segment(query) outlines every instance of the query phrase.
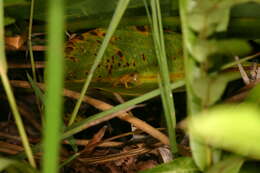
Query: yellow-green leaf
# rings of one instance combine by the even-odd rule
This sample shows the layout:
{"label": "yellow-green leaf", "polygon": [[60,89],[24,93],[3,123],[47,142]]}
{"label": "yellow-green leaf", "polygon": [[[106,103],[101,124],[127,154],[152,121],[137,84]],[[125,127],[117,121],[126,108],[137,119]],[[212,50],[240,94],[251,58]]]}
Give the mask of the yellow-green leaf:
{"label": "yellow-green leaf", "polygon": [[196,140],[206,142],[206,143],[215,147],[231,151],[235,153],[250,157],[257,159],[260,159],[260,149],[259,145],[260,137],[260,112],[258,108],[254,105],[250,104],[241,104],[237,105],[223,105],[204,111],[200,115],[191,117],[188,121],[188,125],[189,131]]}

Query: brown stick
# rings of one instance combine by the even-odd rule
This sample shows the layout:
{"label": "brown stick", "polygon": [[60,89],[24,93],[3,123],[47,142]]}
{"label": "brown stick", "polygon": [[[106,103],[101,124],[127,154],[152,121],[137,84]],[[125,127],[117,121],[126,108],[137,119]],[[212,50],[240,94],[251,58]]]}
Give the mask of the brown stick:
{"label": "brown stick", "polygon": [[[135,117],[131,116],[127,113],[126,112],[124,113],[120,112],[119,114],[117,113],[118,118],[119,118],[132,124],[136,127],[142,130],[160,141],[164,144],[169,145],[169,140],[167,136],[145,122]],[[84,97],[83,101],[93,106],[98,109],[103,111],[108,110],[114,107],[114,106],[111,105],[99,100],[92,98],[88,96],[84,96]],[[10,82],[13,86],[18,87],[27,88],[31,88],[30,83],[26,81],[22,81],[12,80]],[[78,99],[80,95],[79,93],[71,90],[65,89],[63,91],[63,95],[74,99]],[[45,85],[42,83],[37,83],[37,86],[42,89],[44,90],[45,89]],[[110,119],[114,117],[113,115]],[[88,127],[87,125],[86,129]]]}
{"label": "brown stick", "polygon": [[[8,68],[11,69],[18,69],[16,68],[21,69],[32,68],[32,65],[30,64],[26,64],[22,63],[24,64],[19,63],[21,64],[17,63],[8,63]],[[45,63],[40,61],[36,61],[35,64],[35,68],[44,68],[45,67]]]}

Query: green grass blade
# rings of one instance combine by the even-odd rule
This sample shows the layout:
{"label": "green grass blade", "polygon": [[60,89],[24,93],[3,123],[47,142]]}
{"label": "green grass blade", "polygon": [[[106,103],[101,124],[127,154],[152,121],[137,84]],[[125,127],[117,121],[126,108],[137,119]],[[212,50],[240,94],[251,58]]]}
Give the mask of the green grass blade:
{"label": "green grass blade", "polygon": [[168,133],[170,140],[170,144],[172,152],[177,152],[177,147],[175,135],[175,127],[176,123],[175,112],[172,93],[170,87],[170,77],[168,67],[166,54],[165,49],[164,38],[163,34],[162,21],[161,16],[160,5],[158,0],[151,0],[152,18],[152,25],[153,37],[155,46],[155,50],[157,57],[158,62],[160,71],[160,76],[159,85],[161,90],[161,94],[163,105],[166,120],[167,124]]}
{"label": "green grass blade", "polygon": [[36,74],[35,62],[32,48],[32,39],[31,41],[32,33],[32,27],[33,21],[34,7],[35,1],[33,0],[31,0],[30,15],[29,22],[28,37],[28,43],[29,51],[30,59],[32,67],[33,80],[36,82],[37,81]]}
{"label": "green grass blade", "polygon": [[253,55],[248,56],[241,58],[237,61],[233,60],[235,61],[226,64],[221,67],[221,70],[224,70],[229,68],[232,67],[237,66],[240,62],[241,64],[246,62],[247,62],[247,61],[255,58],[260,56],[260,52],[257,53]]}
{"label": "green grass blade", "polygon": [[111,38],[123,15],[128,5],[129,1],[130,0],[120,0],[117,6],[111,21],[108,28],[107,32],[104,39],[98,52],[95,60],[93,65],[92,66],[81,91],[81,95],[76,104],[70,119],[68,125],[71,125],[74,121],[75,119],[83,99],[84,95],[85,95],[92,78],[95,70],[102,59],[103,56],[110,39]]}
{"label": "green grass blade", "polygon": [[7,64],[5,56],[5,50],[4,46],[5,48],[4,42],[5,44],[4,39],[4,14],[3,1],[0,1],[0,27],[1,27],[0,30],[0,54],[1,52],[0,57],[0,63],[1,67],[0,70],[4,72],[0,72],[2,73],[6,73],[7,69]]}
{"label": "green grass blade", "polygon": [[48,46],[47,55],[46,78],[46,89],[45,112],[45,117],[44,140],[43,147],[44,151],[42,163],[44,173],[58,173],[59,150],[60,146],[61,126],[62,104],[63,78],[64,51],[64,31],[65,33],[64,24],[64,4],[63,0],[49,0],[48,19]]}
{"label": "green grass blade", "polygon": [[44,104],[45,100],[44,102],[44,94],[41,90],[37,85],[37,84],[31,77],[27,72],[27,77],[30,84],[38,100],[42,101],[40,102]]}
{"label": "green grass blade", "polygon": [[17,126],[19,133],[21,137],[24,148],[29,161],[31,165],[31,166],[36,167],[36,166],[30,146],[27,135],[26,134],[23,123],[16,104],[14,95],[13,94],[9,81],[7,74],[7,64],[5,56],[4,39],[4,14],[3,1],[0,1],[0,73],[2,82],[11,108],[12,112],[14,116],[15,122]]}
{"label": "green grass blade", "polygon": [[38,171],[34,168],[33,168],[29,165],[28,164],[23,162],[24,161],[19,161],[14,159],[4,158],[5,157],[0,157],[0,172],[5,172],[9,173],[13,171],[14,172],[16,173],[21,172],[32,173],[36,173],[40,172]]}
{"label": "green grass blade", "polygon": [[74,154],[64,161],[59,167],[61,168],[72,162],[72,161],[80,155],[80,153],[76,153]]}

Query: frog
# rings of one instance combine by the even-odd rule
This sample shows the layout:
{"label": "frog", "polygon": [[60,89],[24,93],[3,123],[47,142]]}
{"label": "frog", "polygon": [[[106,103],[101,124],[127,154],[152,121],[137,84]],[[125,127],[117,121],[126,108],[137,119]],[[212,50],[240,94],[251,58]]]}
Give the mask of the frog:
{"label": "frog", "polygon": [[[142,94],[142,93],[158,87],[157,81],[159,73],[157,61],[152,34],[148,27],[127,26],[127,27],[117,29],[110,40],[101,62],[96,69],[89,88],[95,88],[105,90],[128,92],[134,94]],[[66,81],[65,85],[77,89],[81,87],[87,76],[106,33],[106,29],[102,28],[97,28],[71,38],[66,44],[65,50],[65,59],[66,69],[65,71]],[[168,30],[164,33],[165,39],[165,44],[171,79],[172,82],[183,79],[184,73],[184,63],[182,49],[182,39],[181,34]]]}
{"label": "frog", "polygon": [[[96,69],[89,87],[111,92],[119,92],[123,95],[141,95],[154,89],[158,88],[159,70],[154,44],[152,33],[149,29],[149,27],[128,26],[126,27],[118,28],[114,33],[108,45],[100,63]],[[65,75],[65,87],[80,91],[98,52],[107,30],[103,28],[97,28],[84,33],[83,33],[72,38],[66,43],[65,52],[65,62],[66,66]],[[183,80],[185,76],[182,36],[181,34],[170,30],[165,30],[164,35],[165,47],[170,75],[170,81],[175,82]]]}

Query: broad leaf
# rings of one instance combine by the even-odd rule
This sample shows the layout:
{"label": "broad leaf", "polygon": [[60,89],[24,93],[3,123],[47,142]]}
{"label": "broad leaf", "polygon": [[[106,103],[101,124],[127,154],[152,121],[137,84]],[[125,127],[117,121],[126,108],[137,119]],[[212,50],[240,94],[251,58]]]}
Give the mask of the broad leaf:
{"label": "broad leaf", "polygon": [[192,159],[192,158],[185,157],[181,157],[181,158],[176,159],[168,163],[162,164],[154,168],[147,170],[139,172],[142,173],[179,173],[177,172],[186,173],[198,173],[200,172],[194,163]]}
{"label": "broad leaf", "polygon": [[207,171],[205,172],[208,173],[221,173],[219,172],[224,173],[239,173],[239,171],[241,167],[244,162],[244,159],[242,157],[236,156],[231,156],[227,158],[226,158],[218,163],[214,165]]}
{"label": "broad leaf", "polygon": [[15,19],[14,18],[6,17],[4,19],[4,26],[5,26],[15,23]]}
{"label": "broad leaf", "polygon": [[[5,170],[9,173],[9,172],[12,173],[26,172],[27,173],[37,173],[38,171],[32,168],[30,165],[23,162],[10,159],[6,158],[0,157],[0,172],[4,171]],[[9,170],[11,171],[8,171]]]}
{"label": "broad leaf", "polygon": [[218,0],[210,0],[212,1],[204,0],[194,0],[189,5],[188,11],[189,13],[189,24],[192,29],[200,33],[202,37],[207,37],[214,33],[215,32],[221,32],[226,30],[228,26],[231,7],[238,4],[249,2],[260,2],[259,0],[235,0],[237,1],[229,0],[224,0],[226,1]]}
{"label": "broad leaf", "polygon": [[260,159],[260,150],[259,146],[260,136],[260,112],[258,108],[254,105],[248,104],[241,104],[239,105],[226,105],[218,106],[212,109],[206,110],[197,116],[194,116],[189,119],[189,133],[191,133],[196,140],[206,142],[206,143],[215,147],[231,151],[238,154],[257,159]]}
{"label": "broad leaf", "polygon": [[236,79],[240,78],[240,74],[238,73],[225,73],[221,74],[214,74],[206,76],[198,76],[198,78],[195,78],[194,81],[194,87],[193,85],[194,93],[199,98],[205,101],[204,105],[209,105],[207,106],[214,104],[222,95],[225,89],[228,82],[233,80]]}
{"label": "broad leaf", "polygon": [[235,55],[239,56],[243,56],[246,55],[252,51],[252,49],[247,41],[245,40],[234,39],[218,40],[210,39],[212,40],[202,40],[198,39],[192,47],[191,54],[195,57],[197,61],[202,62],[206,60],[208,59],[206,58],[211,58],[210,60],[214,62],[214,61],[218,60],[218,61],[222,60],[223,62],[221,63],[225,63],[224,58],[231,57],[235,56]]}

